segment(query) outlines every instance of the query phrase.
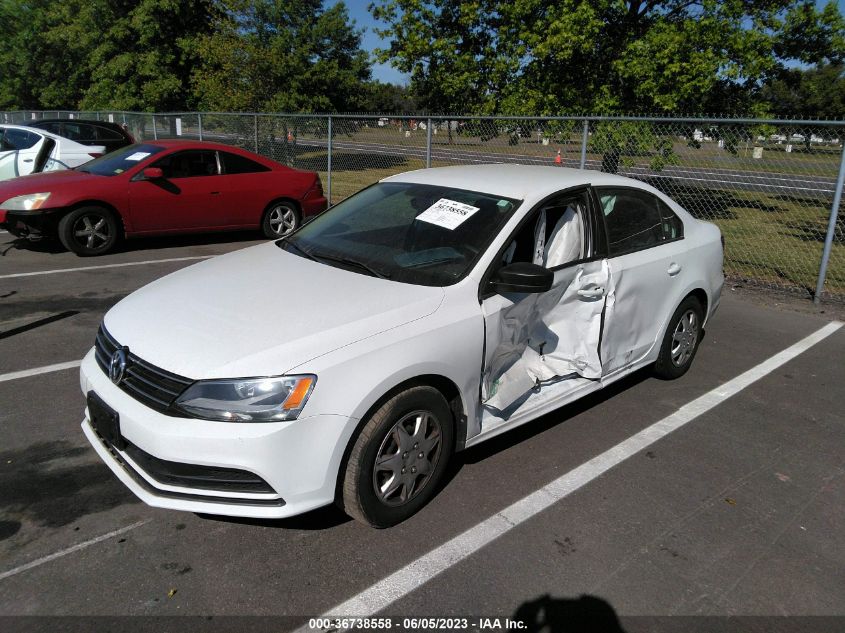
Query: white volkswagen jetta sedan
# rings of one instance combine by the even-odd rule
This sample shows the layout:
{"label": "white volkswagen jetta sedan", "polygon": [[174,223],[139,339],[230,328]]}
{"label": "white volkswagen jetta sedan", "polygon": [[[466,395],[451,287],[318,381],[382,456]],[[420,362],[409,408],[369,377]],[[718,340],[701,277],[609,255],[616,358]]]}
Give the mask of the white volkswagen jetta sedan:
{"label": "white volkswagen jetta sedan", "polygon": [[428,169],[392,176],[346,199],[287,238],[217,257],[164,277],[125,298],[109,311],[81,368],[81,386],[88,404],[82,427],[91,444],[123,483],[149,505],[203,513],[266,518],[292,516],[336,501],[350,515],[378,528],[393,525],[416,513],[435,493],[452,454],[514,428],[651,364],[661,378],[678,378],[691,366],[704,326],[718,305],[723,282],[721,234],[716,226],[697,220],[665,195],[639,181],[597,172],[512,165],[485,165]]}

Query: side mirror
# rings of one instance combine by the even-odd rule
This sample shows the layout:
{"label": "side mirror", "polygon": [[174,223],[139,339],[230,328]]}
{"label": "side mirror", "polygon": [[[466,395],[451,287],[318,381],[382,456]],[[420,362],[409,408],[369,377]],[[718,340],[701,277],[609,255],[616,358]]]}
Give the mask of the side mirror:
{"label": "side mirror", "polygon": [[498,293],[542,293],[551,289],[554,278],[553,272],[539,265],[525,262],[517,262],[502,267],[494,274],[489,283],[492,290]]}
{"label": "side mirror", "polygon": [[150,167],[143,170],[141,175],[144,180],[152,180],[161,179],[164,177],[162,169],[154,167]]}

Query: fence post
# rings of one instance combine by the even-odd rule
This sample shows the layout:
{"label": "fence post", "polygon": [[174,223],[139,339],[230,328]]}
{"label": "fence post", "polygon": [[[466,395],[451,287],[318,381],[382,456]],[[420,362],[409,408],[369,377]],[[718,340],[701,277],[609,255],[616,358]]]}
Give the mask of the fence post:
{"label": "fence post", "polygon": [[258,148],[259,143],[258,140],[258,116],[256,113],[254,116],[254,135],[255,153],[259,153]]}
{"label": "fence post", "polygon": [[155,116],[155,114],[152,115],[153,133],[154,139],[157,140],[156,114]]}
{"label": "fence post", "polygon": [[818,305],[822,294],[828,265],[837,223],[839,207],[842,199],[843,187],[843,183],[845,183],[845,142],[843,142],[843,149],[840,161],[840,166],[832,205],[829,220],[818,277],[817,283],[813,299],[814,304]]}
{"label": "fence post", "polygon": [[201,141],[203,140],[202,116],[202,115],[203,114],[199,113],[197,114],[198,120],[198,140]]}
{"label": "fence post", "polygon": [[327,132],[328,136],[327,149],[327,195],[328,205],[331,206],[332,202],[332,137],[333,133],[332,126],[332,119],[331,115],[328,115]]}
{"label": "fence post", "polygon": [[426,156],[426,168],[431,168],[432,140],[432,122],[430,116],[427,120],[427,125],[426,129],[427,133]]}
{"label": "fence post", "polygon": [[582,143],[581,148],[580,165],[579,169],[584,169],[586,164],[586,158],[588,139],[589,121],[585,119],[583,122]]}

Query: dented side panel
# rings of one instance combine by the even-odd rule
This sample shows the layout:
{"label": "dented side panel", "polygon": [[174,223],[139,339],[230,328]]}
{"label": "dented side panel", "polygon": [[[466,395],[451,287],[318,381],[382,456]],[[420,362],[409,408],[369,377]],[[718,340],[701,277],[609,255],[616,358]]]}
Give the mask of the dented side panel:
{"label": "dented side panel", "polygon": [[482,305],[486,326],[486,350],[482,386],[482,404],[501,413],[510,410],[535,389],[561,389],[559,378],[570,376],[598,379],[603,374],[599,350],[605,297],[613,285],[606,259],[572,265],[556,271],[552,289],[546,293],[527,295],[522,294],[498,295],[486,299]]}

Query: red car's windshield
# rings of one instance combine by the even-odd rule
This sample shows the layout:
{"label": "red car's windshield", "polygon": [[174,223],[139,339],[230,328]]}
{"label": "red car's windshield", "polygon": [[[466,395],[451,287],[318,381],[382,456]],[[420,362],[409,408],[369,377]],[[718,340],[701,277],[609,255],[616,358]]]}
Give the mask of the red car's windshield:
{"label": "red car's windshield", "polygon": [[164,147],[148,144],[133,144],[110,153],[86,163],[77,169],[78,171],[105,176],[116,176],[132,168],[152,155],[164,151]]}

